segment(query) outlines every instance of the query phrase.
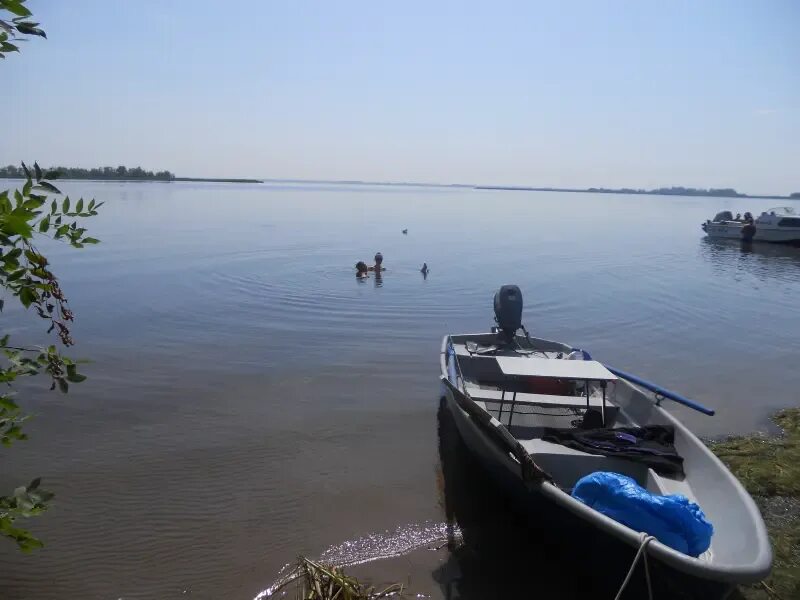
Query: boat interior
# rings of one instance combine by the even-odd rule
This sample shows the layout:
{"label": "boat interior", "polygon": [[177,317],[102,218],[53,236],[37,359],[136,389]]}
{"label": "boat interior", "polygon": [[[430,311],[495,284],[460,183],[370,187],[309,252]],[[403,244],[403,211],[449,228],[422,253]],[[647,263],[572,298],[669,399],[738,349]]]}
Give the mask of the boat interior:
{"label": "boat interior", "polygon": [[643,463],[623,458],[590,453],[542,439],[546,428],[561,428],[586,429],[634,427],[646,424],[635,420],[617,403],[618,379],[603,366],[580,351],[556,342],[518,335],[511,340],[506,340],[500,331],[486,334],[453,335],[448,338],[447,357],[448,378],[478,405],[501,423],[533,458],[537,465],[551,475],[561,489],[569,493],[579,478],[597,471],[612,471],[629,476],[651,492],[661,494],[680,493],[692,498],[693,494],[683,476],[669,476],[658,473]]}

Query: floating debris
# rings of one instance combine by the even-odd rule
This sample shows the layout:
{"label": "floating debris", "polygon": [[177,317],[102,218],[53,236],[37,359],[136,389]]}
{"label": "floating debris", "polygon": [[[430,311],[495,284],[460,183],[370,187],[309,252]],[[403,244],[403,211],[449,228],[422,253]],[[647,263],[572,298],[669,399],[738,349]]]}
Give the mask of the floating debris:
{"label": "floating debris", "polygon": [[374,587],[363,584],[354,577],[346,575],[342,569],[331,565],[326,565],[301,556],[293,569],[282,582],[269,588],[258,595],[255,600],[260,600],[271,597],[295,583],[295,597],[304,600],[377,600],[402,593],[403,588],[402,584],[394,584],[378,592]]}
{"label": "floating debris", "polygon": [[[309,567],[312,573],[322,573],[314,565],[323,566],[326,571],[337,573],[349,581],[351,578],[343,575],[342,568],[364,564],[369,562],[402,556],[420,548],[439,550],[451,543],[457,544],[462,542],[462,534],[458,527],[441,522],[428,522],[421,524],[411,524],[398,527],[394,530],[375,533],[330,547],[315,561],[302,557],[294,564],[289,563],[280,569],[276,582],[255,596],[254,600],[263,600],[273,597],[280,592],[286,596],[286,588],[294,582],[299,587],[311,588],[305,580]],[[396,585],[379,592],[362,585],[361,590],[371,590],[372,595],[368,598],[379,598],[401,593]],[[318,600],[326,596],[298,596],[310,600]],[[348,598],[361,599],[361,596],[340,596],[336,599]]]}

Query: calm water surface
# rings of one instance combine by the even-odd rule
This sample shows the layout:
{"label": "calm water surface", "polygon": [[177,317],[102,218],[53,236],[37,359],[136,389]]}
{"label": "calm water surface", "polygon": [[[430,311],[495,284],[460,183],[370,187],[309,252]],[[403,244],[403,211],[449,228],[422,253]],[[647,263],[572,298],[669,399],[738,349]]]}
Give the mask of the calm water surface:
{"label": "calm water surface", "polygon": [[[66,192],[108,202],[90,227],[104,244],[81,251],[46,246],[77,315],[74,355],[91,358],[87,381],[65,397],[33,389],[23,399],[39,415],[29,426],[31,441],[18,445],[0,475],[3,490],[39,474],[58,495],[53,510],[30,525],[48,543],[45,550],[24,558],[3,545],[0,597],[7,599],[91,599],[252,598],[274,581],[280,568],[300,553],[351,552],[358,559],[439,544],[455,493],[441,466],[437,407],[438,347],[445,332],[485,331],[492,323],[491,296],[501,284],[517,283],[525,294],[525,320],[531,332],[586,348],[597,358],[656,381],[717,409],[713,419],[675,406],[670,409],[704,437],[765,428],[770,411],[797,403],[800,320],[800,249],[708,242],[698,225],[720,210],[761,212],[777,201],[378,187],[65,182]],[[360,567],[368,577],[408,581],[413,591],[433,597],[487,597],[488,581],[475,573],[492,566],[471,553],[442,548]],[[356,281],[352,264],[382,251],[387,269],[381,280]],[[41,340],[38,328],[12,329],[15,339]],[[464,513],[473,527],[481,521],[469,506]],[[418,271],[424,261],[431,267],[427,280]]]}

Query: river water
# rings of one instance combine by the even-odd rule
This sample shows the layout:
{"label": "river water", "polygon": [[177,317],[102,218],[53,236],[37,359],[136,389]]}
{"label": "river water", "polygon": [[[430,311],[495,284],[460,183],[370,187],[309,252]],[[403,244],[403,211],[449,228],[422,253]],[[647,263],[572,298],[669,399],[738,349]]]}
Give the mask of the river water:
{"label": "river water", "polygon": [[[4,490],[40,474],[58,496],[50,512],[28,524],[48,546],[26,557],[1,544],[0,598],[9,599],[254,599],[296,555],[349,557],[355,562],[417,549],[403,558],[357,566],[367,578],[405,582],[413,592],[430,597],[484,597],[498,586],[473,553],[441,546],[442,537],[459,535],[449,507],[465,487],[449,485],[441,460],[438,409],[438,350],[443,334],[487,330],[492,324],[491,295],[501,284],[518,283],[525,296],[525,321],[531,333],[589,349],[594,357],[681,392],[718,410],[713,419],[674,405],[671,410],[704,437],[768,428],[768,413],[797,401],[800,318],[800,249],[703,240],[700,223],[720,210],[759,212],[780,202],[765,200],[521,192],[400,186],[63,182],[68,194],[107,201],[89,230],[104,243],[81,251],[44,244],[76,314],[73,356],[89,358],[86,381],[63,396],[34,386],[19,399],[36,417],[27,427],[32,439],[4,452],[0,480]],[[14,341],[42,341],[33,314],[20,326],[22,311],[7,308],[2,317]],[[355,280],[353,265],[381,250],[387,270],[381,279]],[[467,506],[473,529],[491,508],[481,484],[480,510]],[[431,267],[427,279],[418,271],[424,261]]]}

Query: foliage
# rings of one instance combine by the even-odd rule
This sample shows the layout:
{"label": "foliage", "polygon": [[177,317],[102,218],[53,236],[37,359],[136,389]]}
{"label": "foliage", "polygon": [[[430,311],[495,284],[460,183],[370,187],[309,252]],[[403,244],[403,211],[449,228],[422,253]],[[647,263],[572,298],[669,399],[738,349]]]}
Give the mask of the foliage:
{"label": "foliage", "polygon": [[[0,191],[0,286],[27,309],[33,309],[39,317],[48,323],[48,333],[54,331],[63,347],[73,345],[69,325],[74,317],[57,279],[50,269],[48,260],[33,244],[38,236],[64,241],[77,248],[98,243],[96,239],[87,236],[85,228],[79,226],[78,218],[94,216],[102,203],[86,202],[81,198],[73,204],[68,196],[59,201],[52,197],[61,193],[47,178],[53,174],[44,174],[36,163],[32,174],[23,164],[26,181],[21,189]],[[19,378],[45,373],[51,380],[51,388],[66,393],[70,384],[85,381],[85,376],[79,373],[75,362],[59,353],[56,345],[40,348],[12,346],[8,334],[0,338],[0,351],[5,360],[0,365],[0,384],[5,384],[7,390],[0,392],[0,442],[4,447],[27,438],[21,427],[28,418],[13,399],[14,393],[10,386]],[[12,538],[26,551],[42,545],[25,531],[12,526],[16,518],[33,516],[42,512],[53,494],[39,489],[38,478],[28,486],[15,489],[14,496],[0,497],[0,533]],[[5,299],[0,299],[0,312],[4,307]]]}
{"label": "foliage", "polygon": [[10,18],[3,16],[0,20],[0,58],[5,58],[9,52],[19,52],[18,42],[26,40],[25,35],[33,35],[46,38],[45,32],[38,27],[39,23],[27,20],[31,15],[30,11],[23,5],[26,0],[0,0],[0,10],[11,14]]}
{"label": "foliage", "polygon": [[[20,175],[26,180],[21,189],[0,191],[0,287],[26,309],[31,309],[48,324],[47,333],[55,332],[60,344],[66,347],[73,344],[69,327],[74,317],[57,279],[50,269],[49,261],[36,247],[35,240],[45,237],[66,242],[77,249],[99,241],[88,236],[78,219],[96,215],[101,203],[78,201],[73,203],[69,197],[57,198],[61,193],[50,180],[57,176],[56,172],[44,173],[36,162],[32,173],[22,162]],[[28,438],[21,427],[28,418],[14,399],[15,393],[12,386],[19,378],[45,374],[51,380],[51,391],[57,387],[63,394],[67,392],[70,384],[85,380],[74,361],[60,354],[55,344],[45,348],[12,346],[8,334],[0,337],[0,422],[0,443],[5,447]],[[26,486],[17,487],[11,496],[0,496],[0,534],[15,541],[23,552],[43,546],[41,542],[14,524],[19,519],[38,515],[44,511],[53,494],[41,488],[38,477]],[[30,15],[22,0],[0,0],[0,57],[19,48],[8,40],[25,40],[24,35],[46,36],[37,23],[26,20]],[[0,299],[0,313],[4,309],[6,297]]]}
{"label": "foliage", "polygon": [[662,195],[697,196],[730,197],[746,197],[746,195],[738,192],[732,188],[690,188],[679,186],[667,187],[649,190],[641,189],[623,188],[619,189],[599,188],[588,188],[588,192],[601,193],[643,194]]}
{"label": "foliage", "polygon": [[[47,170],[51,172],[58,173],[60,178],[71,179],[116,180],[152,180],[171,181],[175,179],[175,175],[166,170],[155,172],[145,170],[138,166],[131,168],[123,166],[114,167],[108,166],[97,168],[88,169],[77,167],[65,167],[59,166]],[[13,165],[0,168],[0,178],[25,178],[22,168]]]}
{"label": "foliage", "polygon": [[756,499],[764,512],[772,503],[790,507],[787,511],[795,513],[788,518],[770,514],[769,509],[764,513],[774,554],[773,572],[759,585],[740,588],[740,596],[754,600],[764,598],[800,598],[800,516],[796,513],[800,504],[800,408],[779,411],[772,419],[784,431],[782,436],[771,438],[759,435],[733,437],[710,445],[711,449],[724,461],[745,487]]}

